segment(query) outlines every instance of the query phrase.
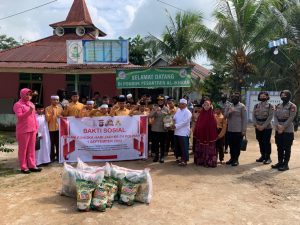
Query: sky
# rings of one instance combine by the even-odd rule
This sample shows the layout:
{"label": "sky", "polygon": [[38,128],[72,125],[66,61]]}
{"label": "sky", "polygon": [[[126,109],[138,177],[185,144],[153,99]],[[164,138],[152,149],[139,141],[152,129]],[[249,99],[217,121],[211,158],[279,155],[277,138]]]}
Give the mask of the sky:
{"label": "sky", "polygon": [[[179,10],[162,3],[158,0],[86,0],[89,11],[93,21],[96,26],[107,34],[107,38],[113,39],[121,36],[125,38],[133,37],[139,34],[143,36],[150,34],[160,37],[169,21],[166,10],[173,17]],[[37,40],[52,35],[53,31],[49,24],[65,20],[74,0],[59,0],[37,9],[9,18],[0,21],[0,34],[5,34],[13,37],[17,40],[24,39],[30,41]],[[184,10],[188,10],[199,11],[203,16],[203,23],[213,29],[214,21],[212,14],[217,4],[217,0],[160,0]],[[52,1],[50,0],[0,0],[0,18],[8,16],[34,7]],[[209,68],[209,62],[205,56],[199,56],[195,61]]]}

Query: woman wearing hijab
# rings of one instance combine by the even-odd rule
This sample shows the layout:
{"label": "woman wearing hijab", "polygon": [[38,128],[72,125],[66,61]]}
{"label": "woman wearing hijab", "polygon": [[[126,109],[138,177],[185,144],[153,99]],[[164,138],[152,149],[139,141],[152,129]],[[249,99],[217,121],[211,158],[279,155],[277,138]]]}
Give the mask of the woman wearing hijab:
{"label": "woman wearing hijab", "polygon": [[218,136],[217,129],[217,124],[212,107],[211,100],[205,100],[203,104],[203,108],[198,118],[196,125],[194,129],[195,146],[194,159],[194,163],[197,165],[201,165],[207,167],[217,167],[216,141]]}
{"label": "woman wearing hijab", "polygon": [[41,168],[36,167],[35,150],[36,135],[38,127],[36,117],[34,104],[30,101],[32,97],[32,92],[29,88],[25,88],[20,91],[20,100],[14,104],[13,109],[16,115],[17,119],[16,130],[16,134],[18,145],[18,157],[20,165],[21,172],[27,174],[31,172],[40,172]]}
{"label": "woman wearing hijab", "polygon": [[278,163],[272,166],[273,169],[277,169],[280,171],[284,171],[289,170],[288,164],[290,159],[291,153],[291,148],[293,143],[294,137],[294,128],[293,121],[295,117],[297,112],[297,108],[295,104],[290,101],[292,96],[290,90],[284,90],[280,93],[280,97],[283,103],[277,105],[274,115],[274,124],[276,132],[275,135],[275,142],[277,146],[278,158]]}

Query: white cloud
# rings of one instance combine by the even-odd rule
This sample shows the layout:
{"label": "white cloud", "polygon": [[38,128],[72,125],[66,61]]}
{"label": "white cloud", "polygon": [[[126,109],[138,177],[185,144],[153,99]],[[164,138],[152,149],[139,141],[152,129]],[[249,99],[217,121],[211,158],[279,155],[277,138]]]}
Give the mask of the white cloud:
{"label": "white cloud", "polygon": [[[173,17],[178,10],[154,0],[86,0],[91,16],[96,26],[108,34],[107,38],[118,38],[120,35],[126,38],[134,36],[138,34],[145,35],[151,33],[157,36],[161,35],[165,27],[169,22],[165,10],[166,8]],[[22,37],[27,40],[33,41],[47,36],[52,35],[52,28],[47,25],[64,20],[74,0],[58,0],[58,1],[38,9],[10,18],[0,21],[0,34],[6,34],[15,38],[18,40]],[[212,21],[211,14],[214,9],[217,0],[190,0],[186,1],[180,0],[163,0],[184,10],[197,10],[203,13],[204,18],[208,18],[203,21],[206,25],[211,27],[215,24]],[[10,0],[1,0],[0,11],[0,18],[43,4],[48,0],[23,0],[18,2]]]}

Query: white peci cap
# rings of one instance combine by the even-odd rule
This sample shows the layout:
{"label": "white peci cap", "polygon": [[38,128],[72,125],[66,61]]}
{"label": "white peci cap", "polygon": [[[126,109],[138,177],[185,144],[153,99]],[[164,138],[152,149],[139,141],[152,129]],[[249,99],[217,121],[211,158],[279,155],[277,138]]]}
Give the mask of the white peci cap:
{"label": "white peci cap", "polygon": [[187,100],[185,99],[180,99],[179,103],[186,104],[187,104]]}
{"label": "white peci cap", "polygon": [[93,105],[94,103],[94,101],[90,100],[85,103],[88,105]]}
{"label": "white peci cap", "polygon": [[103,104],[99,107],[102,108],[108,109],[108,105],[107,104]]}
{"label": "white peci cap", "polygon": [[59,100],[59,96],[57,95],[53,95],[52,94],[51,99],[55,100]]}

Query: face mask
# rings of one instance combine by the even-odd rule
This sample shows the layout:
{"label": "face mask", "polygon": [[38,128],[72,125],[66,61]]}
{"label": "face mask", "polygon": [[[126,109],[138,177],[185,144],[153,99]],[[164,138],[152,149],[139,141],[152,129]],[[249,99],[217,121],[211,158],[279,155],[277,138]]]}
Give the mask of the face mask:
{"label": "face mask", "polygon": [[226,102],[227,98],[221,98],[221,100],[224,104]]}
{"label": "face mask", "polygon": [[289,98],[287,97],[281,97],[281,101],[282,99],[283,103],[287,103],[289,100]]}
{"label": "face mask", "polygon": [[239,100],[238,98],[234,98],[233,97],[232,102],[234,105],[238,104]]}
{"label": "face mask", "polygon": [[259,101],[265,102],[266,100],[267,102],[267,98],[259,98]]}

